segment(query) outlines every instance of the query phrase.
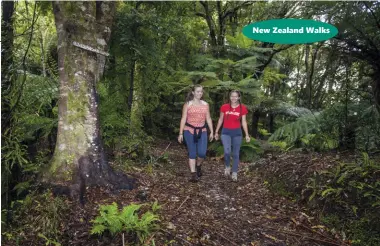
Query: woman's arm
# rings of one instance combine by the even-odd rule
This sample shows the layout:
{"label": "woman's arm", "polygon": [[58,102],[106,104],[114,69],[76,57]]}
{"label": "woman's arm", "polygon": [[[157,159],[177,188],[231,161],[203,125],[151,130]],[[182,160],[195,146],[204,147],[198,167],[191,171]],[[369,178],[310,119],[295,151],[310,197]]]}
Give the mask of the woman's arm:
{"label": "woman's arm", "polygon": [[219,133],[218,135],[219,130],[221,127],[223,123],[224,115],[224,113],[222,112],[220,112],[220,115],[217,125],[215,132],[215,139],[218,140],[219,138]]}
{"label": "woman's arm", "polygon": [[187,103],[185,103],[183,107],[181,120],[180,125],[179,135],[178,138],[178,142],[182,143],[183,139],[183,133],[187,118]]}
{"label": "woman's arm", "polygon": [[210,138],[209,136],[210,141],[212,141],[214,137],[213,126],[212,119],[211,119],[209,107],[208,108],[206,118],[206,120],[210,130]]}
{"label": "woman's arm", "polygon": [[248,132],[248,128],[246,119],[246,115],[243,115],[242,118],[242,123],[243,129],[245,133],[245,138],[247,142],[250,142],[250,137]]}

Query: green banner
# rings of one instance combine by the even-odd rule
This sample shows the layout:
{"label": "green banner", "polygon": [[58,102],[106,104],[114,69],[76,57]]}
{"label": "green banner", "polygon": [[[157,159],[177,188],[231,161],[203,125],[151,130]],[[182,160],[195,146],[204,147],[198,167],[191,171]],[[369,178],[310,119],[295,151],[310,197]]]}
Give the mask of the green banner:
{"label": "green banner", "polygon": [[312,43],[329,39],[337,35],[339,30],[334,26],[330,24],[314,20],[294,19],[273,19],[270,20],[252,23],[243,28],[243,34],[249,38],[258,41],[282,44],[295,44]]}

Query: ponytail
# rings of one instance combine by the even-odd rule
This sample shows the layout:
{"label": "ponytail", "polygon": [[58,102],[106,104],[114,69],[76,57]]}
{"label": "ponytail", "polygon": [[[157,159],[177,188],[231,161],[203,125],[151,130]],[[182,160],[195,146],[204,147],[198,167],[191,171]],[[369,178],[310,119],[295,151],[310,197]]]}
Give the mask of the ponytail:
{"label": "ponytail", "polygon": [[194,96],[191,90],[190,93],[189,91],[186,97],[186,102],[188,102],[192,100],[193,100]]}

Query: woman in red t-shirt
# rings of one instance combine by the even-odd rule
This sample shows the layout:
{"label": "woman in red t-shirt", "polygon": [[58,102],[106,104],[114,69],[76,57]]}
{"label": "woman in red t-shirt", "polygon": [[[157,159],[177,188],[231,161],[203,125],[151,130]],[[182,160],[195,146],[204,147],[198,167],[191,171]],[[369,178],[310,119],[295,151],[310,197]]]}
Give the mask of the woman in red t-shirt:
{"label": "woman in red t-shirt", "polygon": [[234,90],[229,93],[229,103],[222,105],[220,111],[220,115],[216,129],[215,134],[215,139],[218,140],[219,138],[218,132],[223,122],[223,127],[221,135],[221,139],[223,144],[224,150],[225,170],[225,174],[228,178],[231,172],[230,164],[231,148],[232,144],[232,155],[233,159],[232,172],[232,180],[237,182],[237,176],[239,161],[239,154],[243,136],[241,128],[242,125],[245,133],[245,140],[250,143],[250,137],[248,133],[248,129],[247,125],[246,116],[248,113],[246,106],[241,103],[240,99],[241,95],[239,91]]}

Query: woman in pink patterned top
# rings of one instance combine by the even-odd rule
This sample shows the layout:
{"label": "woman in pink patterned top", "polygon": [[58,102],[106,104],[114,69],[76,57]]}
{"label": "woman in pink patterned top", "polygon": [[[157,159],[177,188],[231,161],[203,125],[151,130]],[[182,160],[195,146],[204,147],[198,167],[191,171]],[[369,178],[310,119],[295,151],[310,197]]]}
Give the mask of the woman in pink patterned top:
{"label": "woman in pink patterned top", "polygon": [[203,92],[203,87],[200,85],[195,85],[192,90],[188,95],[186,99],[186,102],[183,107],[178,140],[181,144],[183,142],[183,138],[185,138],[189,156],[189,166],[192,174],[190,181],[193,182],[197,182],[202,174],[201,169],[201,165],[206,156],[207,146],[207,134],[206,121],[210,131],[209,141],[213,141],[213,127],[208,103],[202,100]]}

